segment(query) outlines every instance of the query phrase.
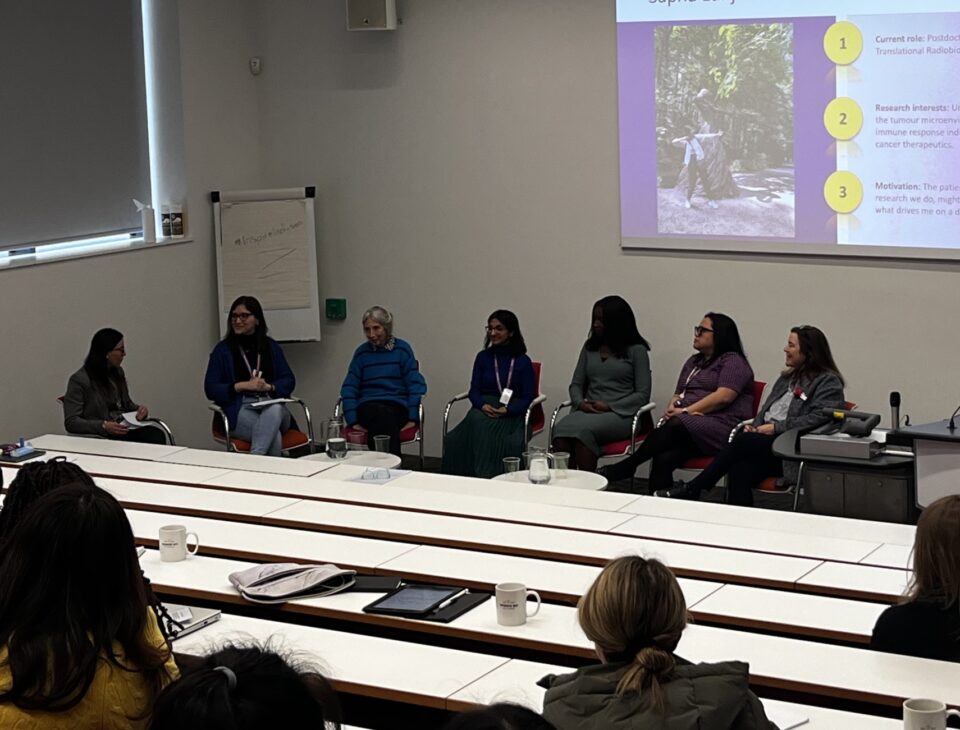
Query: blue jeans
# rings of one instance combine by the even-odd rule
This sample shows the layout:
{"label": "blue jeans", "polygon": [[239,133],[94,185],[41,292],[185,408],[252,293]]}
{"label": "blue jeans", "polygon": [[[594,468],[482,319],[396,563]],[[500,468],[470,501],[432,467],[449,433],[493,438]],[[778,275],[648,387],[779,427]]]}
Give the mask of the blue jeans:
{"label": "blue jeans", "polygon": [[284,404],[274,404],[261,408],[254,408],[250,405],[254,400],[245,398],[237,419],[234,435],[239,438],[251,442],[251,454],[281,456],[282,434],[290,428],[291,422],[291,415]]}

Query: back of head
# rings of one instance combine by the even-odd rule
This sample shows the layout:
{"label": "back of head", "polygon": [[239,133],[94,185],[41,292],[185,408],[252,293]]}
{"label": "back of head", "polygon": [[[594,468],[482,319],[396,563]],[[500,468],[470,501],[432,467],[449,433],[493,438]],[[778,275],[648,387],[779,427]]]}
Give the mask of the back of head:
{"label": "back of head", "polygon": [[83,365],[85,371],[94,383],[103,384],[107,381],[109,374],[107,355],[114,350],[123,338],[123,334],[114,328],[104,328],[97,331],[92,338],[89,350]]}
{"label": "back of head", "polygon": [[825,372],[830,372],[838,376],[843,384],[843,379],[835,362],[826,336],[819,328],[809,325],[799,325],[790,329],[797,337],[799,348],[804,357],[804,362],[795,372],[802,380],[808,380]]}
{"label": "back of head", "polygon": [[722,313],[714,312],[709,312],[703,316],[710,319],[712,324],[714,343],[713,357],[715,358],[729,352],[734,352],[747,360],[736,323],[732,318]]}
{"label": "back of head", "polygon": [[646,559],[636,556],[625,556],[609,563],[581,599],[578,606],[579,622],[587,637],[593,641],[606,662],[624,662],[627,666],[617,688],[618,693],[649,691],[652,704],[657,710],[665,707],[661,684],[669,679],[675,666],[673,652],[678,644],[687,620],[685,600],[681,588],[668,568],[656,559]]}
{"label": "back of head", "polygon": [[260,730],[265,727],[287,730],[321,730],[326,727],[339,728],[339,706],[335,694],[329,684],[318,671],[267,648],[230,645],[203,658],[201,665],[164,689],[156,699],[149,730]]}
{"label": "back of head", "polygon": [[[152,645],[145,636],[147,602],[130,524],[116,499],[100,488],[80,483],[61,486],[38,499],[27,509],[4,542],[4,550],[0,560],[0,645],[6,645],[13,677],[13,688],[0,695],[0,701],[11,701],[25,709],[67,709],[81,700],[92,682],[101,655],[116,664],[114,641],[123,649],[125,666],[134,666],[145,675],[147,687],[157,690],[161,684],[167,652]],[[48,676],[48,666],[56,669]]]}
{"label": "back of head", "polygon": [[490,706],[459,714],[444,726],[443,730],[555,730],[554,726],[534,711],[520,705],[508,703],[499,703]]}
{"label": "back of head", "polygon": [[20,468],[10,485],[0,513],[0,542],[9,535],[25,511],[40,497],[58,487],[72,483],[94,487],[95,485],[91,477],[74,463],[67,462],[65,457],[56,457],[45,462],[31,462]]}
{"label": "back of head", "polygon": [[908,600],[932,600],[941,601],[948,606],[960,606],[960,495],[950,495],[934,501],[922,513],[918,521],[913,554],[914,572],[908,595]]}

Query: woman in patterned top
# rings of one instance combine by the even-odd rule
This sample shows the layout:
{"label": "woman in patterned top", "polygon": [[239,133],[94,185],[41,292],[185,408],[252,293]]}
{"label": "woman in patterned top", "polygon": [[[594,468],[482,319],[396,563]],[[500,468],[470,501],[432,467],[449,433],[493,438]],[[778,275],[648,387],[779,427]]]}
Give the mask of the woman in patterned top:
{"label": "woman in patterned top", "polygon": [[733,427],[753,414],[753,372],[745,356],[736,324],[729,316],[710,311],[694,329],[693,347],[697,352],[686,361],[681,369],[676,388],[659,427],[644,440],[633,455],[600,471],[610,481],[629,478],[640,464],[651,459],[650,486],[652,490],[671,488],[673,471],[691,458],[717,454],[726,442]]}

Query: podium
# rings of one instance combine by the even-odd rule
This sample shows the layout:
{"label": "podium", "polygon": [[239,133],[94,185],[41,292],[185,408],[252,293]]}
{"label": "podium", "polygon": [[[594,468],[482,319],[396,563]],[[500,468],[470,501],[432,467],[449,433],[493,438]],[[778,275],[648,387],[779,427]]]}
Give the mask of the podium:
{"label": "podium", "polygon": [[943,496],[960,494],[960,426],[951,432],[948,426],[948,419],[936,422],[901,428],[896,433],[896,442],[912,444],[915,456],[914,464],[916,491],[916,503],[921,509]]}

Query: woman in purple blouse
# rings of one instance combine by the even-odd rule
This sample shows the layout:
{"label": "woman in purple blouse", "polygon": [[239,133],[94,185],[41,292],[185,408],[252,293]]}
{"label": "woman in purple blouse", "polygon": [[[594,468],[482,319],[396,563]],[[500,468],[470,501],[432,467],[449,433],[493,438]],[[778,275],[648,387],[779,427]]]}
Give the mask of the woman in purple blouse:
{"label": "woman in purple blouse", "polygon": [[672,487],[673,471],[692,457],[715,455],[726,443],[731,431],[737,424],[753,415],[753,372],[745,356],[736,324],[729,316],[710,311],[694,329],[693,347],[697,352],[683,364],[675,391],[660,426],[644,440],[633,455],[600,471],[610,482],[629,478],[640,464],[652,458],[649,484],[652,491]]}

